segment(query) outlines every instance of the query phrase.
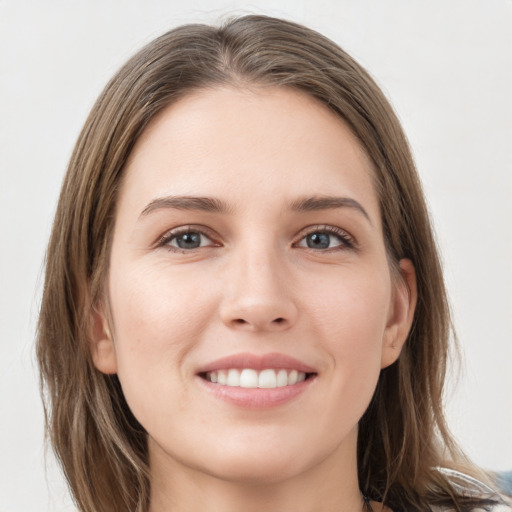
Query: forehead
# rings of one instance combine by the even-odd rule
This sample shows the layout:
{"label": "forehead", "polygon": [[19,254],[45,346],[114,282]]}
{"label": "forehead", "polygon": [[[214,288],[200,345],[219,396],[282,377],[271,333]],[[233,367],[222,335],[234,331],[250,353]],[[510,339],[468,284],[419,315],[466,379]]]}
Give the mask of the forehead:
{"label": "forehead", "polygon": [[316,99],[297,90],[281,87],[255,87],[249,88],[220,87],[194,92],[166,108],[152,120],[136,144],[126,167],[122,195],[134,190],[139,198],[157,195],[182,194],[199,194],[221,196],[233,202],[239,198],[241,207],[247,197],[260,194],[261,198],[300,195],[332,195],[335,186],[348,195],[372,194],[372,206],[379,209],[374,191],[372,165],[357,139],[344,121]]}

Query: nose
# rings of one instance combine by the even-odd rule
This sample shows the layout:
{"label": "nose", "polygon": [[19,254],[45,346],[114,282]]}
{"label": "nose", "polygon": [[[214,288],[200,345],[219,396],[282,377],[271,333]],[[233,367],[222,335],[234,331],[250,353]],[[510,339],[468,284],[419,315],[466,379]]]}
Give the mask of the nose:
{"label": "nose", "polygon": [[259,332],[285,331],[296,323],[298,312],[293,292],[293,283],[286,271],[286,263],[270,251],[250,251],[238,255],[231,260],[225,281],[224,296],[220,309],[221,320],[229,327],[237,330]]}

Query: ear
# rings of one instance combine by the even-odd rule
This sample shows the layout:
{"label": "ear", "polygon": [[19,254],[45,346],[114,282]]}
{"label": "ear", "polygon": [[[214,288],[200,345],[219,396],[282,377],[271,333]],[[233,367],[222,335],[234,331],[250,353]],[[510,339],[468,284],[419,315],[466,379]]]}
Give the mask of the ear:
{"label": "ear", "polygon": [[384,334],[381,361],[381,368],[385,368],[395,362],[398,358],[412,326],[417,299],[417,289],[415,269],[412,263],[409,259],[402,259],[399,263],[399,269],[400,275],[395,277],[394,288],[388,323]]}
{"label": "ear", "polygon": [[113,374],[117,373],[117,361],[113,339],[109,326],[107,318],[103,311],[99,309],[93,308],[91,315],[91,325],[90,348],[93,361],[96,368],[100,371],[106,374]]}

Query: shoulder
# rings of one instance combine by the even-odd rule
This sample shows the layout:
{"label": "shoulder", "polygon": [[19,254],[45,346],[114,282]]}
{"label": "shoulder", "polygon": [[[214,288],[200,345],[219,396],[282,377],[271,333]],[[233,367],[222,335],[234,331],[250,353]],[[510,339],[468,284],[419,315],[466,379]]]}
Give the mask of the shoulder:
{"label": "shoulder", "polygon": [[[512,503],[509,499],[479,480],[463,473],[455,470],[440,467],[436,469],[445,475],[449,480],[455,491],[461,496],[468,498],[480,499],[489,503],[472,509],[472,512],[512,512]],[[447,512],[451,509],[444,507],[432,507],[432,512]]]}

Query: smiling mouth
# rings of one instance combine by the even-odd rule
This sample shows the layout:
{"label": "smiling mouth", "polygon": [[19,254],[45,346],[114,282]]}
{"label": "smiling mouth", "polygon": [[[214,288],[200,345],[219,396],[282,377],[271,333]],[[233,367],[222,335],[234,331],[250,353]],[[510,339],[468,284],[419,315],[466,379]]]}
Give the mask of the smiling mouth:
{"label": "smiling mouth", "polygon": [[210,383],[226,386],[250,389],[268,389],[277,388],[295,385],[315,375],[314,373],[307,373],[292,369],[264,369],[260,371],[250,368],[238,369],[232,368],[200,373],[199,376]]}

